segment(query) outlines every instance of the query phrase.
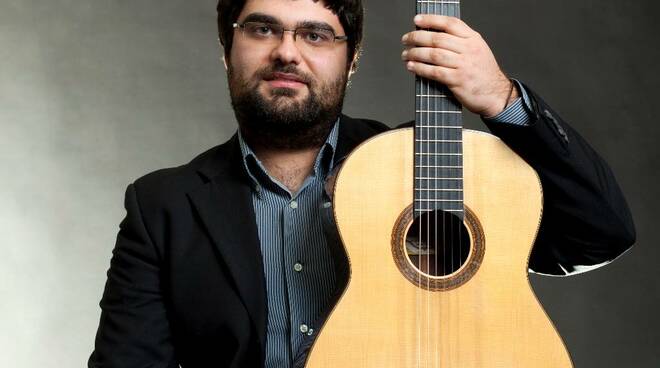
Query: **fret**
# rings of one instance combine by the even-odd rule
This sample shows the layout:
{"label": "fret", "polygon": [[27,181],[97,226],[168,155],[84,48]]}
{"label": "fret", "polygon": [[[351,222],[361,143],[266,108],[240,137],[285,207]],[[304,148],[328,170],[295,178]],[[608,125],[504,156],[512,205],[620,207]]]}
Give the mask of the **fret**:
{"label": "fret", "polygon": [[436,126],[430,125],[417,125],[414,127],[419,128],[434,128],[441,129],[439,128],[446,129],[462,129],[462,126],[454,126],[440,125]]}
{"label": "fret", "polygon": [[461,140],[443,140],[425,139],[415,139],[416,142],[420,142],[425,143],[430,142],[438,142],[455,143],[460,143],[463,141]]}
{"label": "fret", "polygon": [[415,165],[415,168],[434,168],[453,169],[459,169],[464,167],[462,166],[458,166],[440,165]]}
{"label": "fret", "polygon": [[427,188],[415,188],[416,191],[439,191],[458,192],[462,192],[463,190],[464,189],[456,188]]}
{"label": "fret", "polygon": [[445,98],[451,98],[453,97],[445,94],[416,94],[416,97],[422,97]]}
{"label": "fret", "polygon": [[417,176],[413,179],[418,180],[455,180],[459,181],[464,179],[461,177],[433,177]]}
{"label": "fret", "polygon": [[[425,212],[429,210],[434,210],[438,208],[415,208],[415,211],[418,213]],[[462,212],[465,210],[461,209],[444,209],[443,207],[442,211],[451,212]]]}
{"label": "fret", "polygon": [[450,153],[438,152],[440,153],[432,152],[416,152],[415,155],[424,156],[462,156],[462,153]]}
{"label": "fret", "polygon": [[416,202],[432,202],[436,203],[443,202],[463,202],[463,200],[461,199],[415,199]]}
{"label": "fret", "polygon": [[435,4],[460,4],[460,1],[454,0],[435,0],[437,1],[431,0],[417,0],[418,3]]}
{"label": "fret", "polygon": [[442,113],[461,114],[462,112],[463,111],[446,110],[416,110],[416,113]]}

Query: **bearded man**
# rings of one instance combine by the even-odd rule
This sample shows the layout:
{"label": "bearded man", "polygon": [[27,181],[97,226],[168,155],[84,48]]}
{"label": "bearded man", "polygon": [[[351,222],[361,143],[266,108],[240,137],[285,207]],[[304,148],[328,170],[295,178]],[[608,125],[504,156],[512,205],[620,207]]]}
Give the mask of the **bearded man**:
{"label": "bearded man", "polygon": [[[341,270],[346,267],[337,253],[337,236],[328,222],[332,204],[324,187],[327,180],[356,145],[390,128],[376,121],[350,118],[341,113],[347,82],[356,65],[362,38],[362,5],[360,0],[219,0],[218,23],[233,106],[239,128],[236,135],[183,166],[156,171],[141,178],[127,187],[125,203],[127,214],[120,227],[101,304],[102,312],[94,351],[89,360],[89,367],[287,367],[303,365],[311,344],[346,281]],[[537,170],[543,184],[545,200],[544,219],[529,263],[534,272],[558,275],[577,273],[607,263],[626,250],[634,241],[634,227],[624,199],[606,163],[541,98],[523,84],[504,75],[485,41],[462,21],[451,17],[424,15],[413,19],[419,30],[403,35],[405,67],[413,73],[446,84],[465,108],[482,116],[486,125]]]}

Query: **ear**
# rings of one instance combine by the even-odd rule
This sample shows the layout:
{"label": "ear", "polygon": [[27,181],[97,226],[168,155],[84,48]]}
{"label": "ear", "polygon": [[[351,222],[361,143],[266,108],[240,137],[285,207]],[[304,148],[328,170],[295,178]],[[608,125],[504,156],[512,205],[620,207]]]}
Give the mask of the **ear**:
{"label": "ear", "polygon": [[354,55],[353,59],[350,64],[349,68],[349,72],[348,77],[350,78],[356,72],[357,72],[358,67],[358,63],[359,55],[357,52],[356,55]]}
{"label": "ear", "polygon": [[227,60],[226,59],[227,55],[226,50],[220,38],[218,38],[218,42],[220,51],[222,52],[222,56],[221,57],[225,70],[229,69],[228,68]]}

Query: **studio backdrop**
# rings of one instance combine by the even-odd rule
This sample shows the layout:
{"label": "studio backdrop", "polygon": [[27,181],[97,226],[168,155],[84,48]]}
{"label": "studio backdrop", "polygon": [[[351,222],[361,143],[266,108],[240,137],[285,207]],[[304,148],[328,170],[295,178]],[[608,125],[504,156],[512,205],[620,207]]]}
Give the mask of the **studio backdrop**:
{"label": "studio backdrop", "polygon": [[[91,351],[100,314],[99,304],[119,223],[124,215],[123,196],[126,185],[149,171],[186,163],[197,154],[228,139],[236,129],[217,37],[214,0],[187,1],[179,0],[0,0],[0,365],[10,367],[83,367]],[[611,166],[629,202],[637,226],[638,242],[628,253],[603,269],[567,278],[529,276],[535,290],[565,341],[577,368],[660,367],[660,279],[657,223],[660,125],[657,116],[659,94],[658,3],[654,1],[582,0],[528,1],[500,0],[481,1],[463,0],[462,18],[488,41],[505,72],[531,86],[595,147]],[[380,120],[392,126],[414,118],[413,79],[400,60],[402,34],[412,29],[415,1],[366,1],[365,45],[358,72],[353,77],[345,105],[346,114]],[[467,128],[486,129],[478,118],[466,113]]]}

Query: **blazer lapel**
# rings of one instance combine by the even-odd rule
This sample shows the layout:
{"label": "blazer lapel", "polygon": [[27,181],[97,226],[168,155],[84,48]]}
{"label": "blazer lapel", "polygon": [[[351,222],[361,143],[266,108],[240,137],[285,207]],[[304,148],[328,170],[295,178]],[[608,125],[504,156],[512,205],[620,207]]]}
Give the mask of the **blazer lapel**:
{"label": "blazer lapel", "polygon": [[188,194],[218,252],[220,257],[228,267],[238,292],[255,326],[262,349],[265,348],[266,315],[267,311],[266,296],[263,262],[249,184],[243,179],[245,174],[240,161],[240,150],[235,138],[229,144],[227,155],[218,154],[219,158],[212,160],[198,171],[209,180],[201,187]]}

